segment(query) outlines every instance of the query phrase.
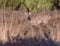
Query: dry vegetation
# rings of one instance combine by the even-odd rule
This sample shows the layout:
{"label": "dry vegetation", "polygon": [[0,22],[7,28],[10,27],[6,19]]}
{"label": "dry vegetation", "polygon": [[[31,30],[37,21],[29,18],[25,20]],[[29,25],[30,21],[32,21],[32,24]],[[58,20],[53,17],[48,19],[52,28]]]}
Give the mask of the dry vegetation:
{"label": "dry vegetation", "polygon": [[60,46],[60,0],[0,0],[0,46]]}
{"label": "dry vegetation", "polygon": [[[24,39],[29,39],[32,38],[34,40],[36,38],[37,40],[42,40],[43,38],[45,40],[51,39],[52,41],[54,41],[54,42],[60,42],[60,36],[59,35],[60,35],[60,14],[59,11],[48,12],[44,14],[43,13],[32,13],[30,14],[30,18],[31,20],[30,20],[27,18],[29,16],[28,14],[26,15],[27,12],[23,10],[20,10],[20,11],[12,11],[12,10],[0,10],[0,40],[1,42],[6,43],[6,42],[20,42],[17,39],[23,39],[24,40]],[[33,20],[31,18],[35,19],[35,17],[39,20],[41,20],[41,19],[37,18],[38,16],[43,16],[44,17],[45,15],[50,16],[52,18],[48,20],[48,22],[46,24],[42,22],[42,23],[39,24],[37,25],[32,25],[32,23],[29,22]],[[32,45],[32,43],[28,44],[28,46],[30,46],[30,44],[33,46],[33,45],[35,45],[36,43],[33,43],[33,45]],[[45,18],[47,20],[47,18]],[[22,44],[23,45],[24,43]],[[36,16],[34,17],[34,16]],[[35,21],[35,20],[34,20]],[[38,22],[38,21],[37,21]],[[37,24],[37,23],[36,23]],[[28,42],[28,41],[27,41]]]}

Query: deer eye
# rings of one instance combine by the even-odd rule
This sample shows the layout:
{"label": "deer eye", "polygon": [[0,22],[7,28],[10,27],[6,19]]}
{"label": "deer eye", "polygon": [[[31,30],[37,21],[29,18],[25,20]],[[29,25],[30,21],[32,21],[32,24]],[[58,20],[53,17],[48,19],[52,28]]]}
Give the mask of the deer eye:
{"label": "deer eye", "polygon": [[31,19],[29,15],[27,19],[30,21]]}
{"label": "deer eye", "polygon": [[59,16],[57,19],[59,20]]}

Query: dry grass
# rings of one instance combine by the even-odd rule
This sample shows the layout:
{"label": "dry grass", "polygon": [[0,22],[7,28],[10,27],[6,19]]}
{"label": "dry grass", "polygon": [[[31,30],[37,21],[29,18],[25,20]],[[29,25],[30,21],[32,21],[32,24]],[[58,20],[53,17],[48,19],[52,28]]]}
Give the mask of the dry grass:
{"label": "dry grass", "polygon": [[[51,16],[51,18],[48,22],[47,24],[41,23],[36,26],[33,26],[32,23],[31,25],[27,19],[27,17],[24,12],[20,11],[16,11],[6,10],[0,10],[0,41],[2,41],[4,43],[9,41],[10,39],[11,42],[16,40],[16,38],[20,38],[24,39],[28,38],[27,39],[31,38],[35,38],[36,36],[36,38],[41,40],[42,39],[46,39],[46,40],[50,38],[51,39],[55,41],[59,41],[60,39],[59,35],[60,35],[59,31],[60,33],[60,13],[58,14],[57,14],[54,12],[49,14],[47,14]],[[37,14],[37,13],[36,12],[36,14]],[[39,15],[40,15],[40,14],[39,13]],[[43,15],[43,14],[42,13],[42,15]],[[33,16],[33,18],[34,18],[34,17]],[[45,17],[45,19],[46,19],[46,18]]]}

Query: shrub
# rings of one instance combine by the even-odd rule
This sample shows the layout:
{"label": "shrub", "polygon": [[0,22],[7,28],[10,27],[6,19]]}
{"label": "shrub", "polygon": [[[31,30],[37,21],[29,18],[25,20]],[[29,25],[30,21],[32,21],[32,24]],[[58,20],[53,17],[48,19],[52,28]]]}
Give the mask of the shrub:
{"label": "shrub", "polygon": [[0,0],[0,8],[5,8],[7,0]]}
{"label": "shrub", "polygon": [[52,9],[52,8],[54,4],[54,0],[25,0],[25,4],[27,8],[31,11],[42,10],[48,10]]}
{"label": "shrub", "polygon": [[19,4],[19,7],[22,3],[23,5],[24,0],[0,0],[0,8],[6,8],[15,9]]}
{"label": "shrub", "polygon": [[37,8],[40,10],[51,10],[52,9],[54,4],[54,0],[40,0],[38,3]]}
{"label": "shrub", "polygon": [[38,0],[25,0],[25,4],[27,8],[31,11],[37,6]]}
{"label": "shrub", "polygon": [[17,9],[15,8],[19,6],[25,1],[23,0],[8,0],[6,6],[6,7],[10,7],[12,9]]}
{"label": "shrub", "polygon": [[25,8],[28,8],[29,11],[36,11],[40,10],[40,11],[44,10],[48,10],[52,9],[52,8],[54,4],[54,0],[0,0],[0,8],[5,8],[14,9],[12,10],[19,8],[21,4],[23,4],[27,7]]}
{"label": "shrub", "polygon": [[60,7],[60,0],[58,0],[58,4]]}

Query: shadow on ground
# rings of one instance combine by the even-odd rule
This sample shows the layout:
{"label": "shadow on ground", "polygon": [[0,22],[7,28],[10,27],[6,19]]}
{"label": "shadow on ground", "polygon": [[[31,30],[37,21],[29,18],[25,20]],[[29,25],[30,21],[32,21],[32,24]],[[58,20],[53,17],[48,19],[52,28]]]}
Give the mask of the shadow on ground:
{"label": "shadow on ground", "polygon": [[8,42],[4,44],[3,45],[0,41],[0,46],[58,46],[54,43],[56,42],[54,42],[50,39],[46,40],[42,39],[43,40],[39,40],[35,38],[33,39],[34,38],[30,38],[28,39],[17,39],[17,41],[15,42]]}

